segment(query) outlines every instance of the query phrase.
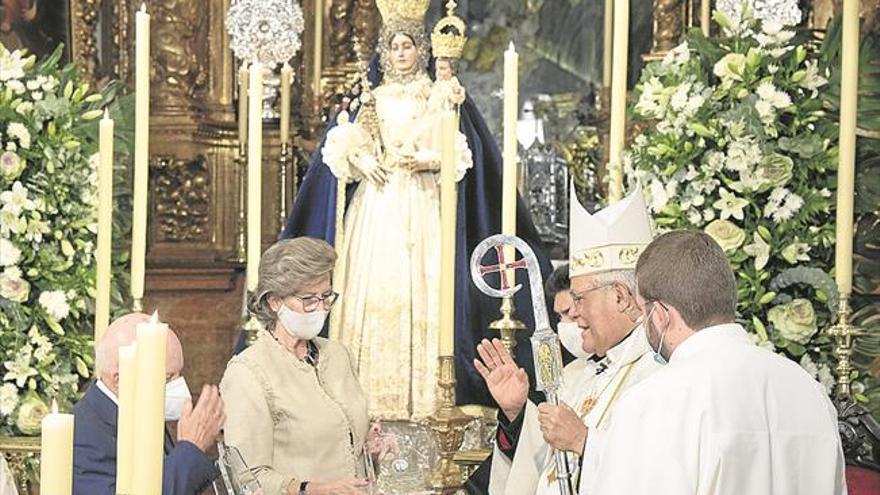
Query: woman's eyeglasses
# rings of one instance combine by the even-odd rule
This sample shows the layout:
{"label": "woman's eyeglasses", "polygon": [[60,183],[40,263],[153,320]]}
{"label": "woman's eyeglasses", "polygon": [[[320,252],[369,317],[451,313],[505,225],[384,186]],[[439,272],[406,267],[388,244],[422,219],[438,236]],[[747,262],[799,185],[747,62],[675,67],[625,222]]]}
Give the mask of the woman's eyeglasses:
{"label": "woman's eyeglasses", "polygon": [[301,302],[305,313],[310,313],[317,310],[322,304],[325,310],[329,310],[336,302],[339,296],[336,292],[331,291],[320,295],[313,295],[305,296],[291,295],[291,297],[295,298]]}

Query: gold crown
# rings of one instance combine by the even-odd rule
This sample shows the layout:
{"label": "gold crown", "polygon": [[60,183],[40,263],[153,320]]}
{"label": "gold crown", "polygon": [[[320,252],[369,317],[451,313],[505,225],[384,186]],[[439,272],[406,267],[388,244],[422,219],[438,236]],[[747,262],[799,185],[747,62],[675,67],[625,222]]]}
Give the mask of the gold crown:
{"label": "gold crown", "polygon": [[466,26],[463,20],[454,14],[457,4],[454,0],[449,0],[446,5],[447,11],[447,15],[439,20],[432,30],[431,39],[433,55],[438,58],[453,58],[457,59],[461,57],[465,45],[468,39],[465,35]]}
{"label": "gold crown", "polygon": [[376,0],[376,4],[385,23],[396,20],[423,20],[431,0]]}

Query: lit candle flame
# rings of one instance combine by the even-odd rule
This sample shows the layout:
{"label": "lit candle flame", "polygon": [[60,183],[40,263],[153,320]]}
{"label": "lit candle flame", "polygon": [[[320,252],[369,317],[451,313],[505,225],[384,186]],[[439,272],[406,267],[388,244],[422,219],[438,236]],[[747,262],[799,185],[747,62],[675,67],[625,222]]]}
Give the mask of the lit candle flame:
{"label": "lit candle flame", "polygon": [[56,414],[58,413],[58,409],[57,400],[53,398],[51,410],[52,414]]}
{"label": "lit candle flame", "polygon": [[156,310],[155,309],[150,318],[149,323],[155,325],[159,323],[158,316],[158,311]]}
{"label": "lit candle flame", "polygon": [[142,2],[140,10],[141,13],[146,13],[146,9],[145,2]]}

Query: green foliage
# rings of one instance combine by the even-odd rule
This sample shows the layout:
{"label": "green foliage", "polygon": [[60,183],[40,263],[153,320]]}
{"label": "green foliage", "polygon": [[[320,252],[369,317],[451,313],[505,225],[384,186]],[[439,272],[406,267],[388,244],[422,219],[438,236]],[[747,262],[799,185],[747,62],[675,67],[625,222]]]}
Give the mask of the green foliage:
{"label": "green foliage", "polygon": [[[78,397],[79,384],[90,376],[93,363],[94,302],[97,195],[97,122],[106,107],[117,120],[117,149],[124,157],[131,141],[131,103],[118,96],[121,86],[112,82],[99,93],[92,93],[73,65],[59,67],[61,46],[50,56],[40,61],[20,51],[9,52],[0,44],[0,311],[0,361],[3,365],[0,388],[0,432],[6,435],[37,434],[40,419],[53,399],[67,410]],[[114,257],[114,301],[118,305],[121,301],[125,257]],[[118,246],[128,222],[123,214],[116,213],[114,243]],[[124,202],[126,174],[117,174],[115,191]]]}

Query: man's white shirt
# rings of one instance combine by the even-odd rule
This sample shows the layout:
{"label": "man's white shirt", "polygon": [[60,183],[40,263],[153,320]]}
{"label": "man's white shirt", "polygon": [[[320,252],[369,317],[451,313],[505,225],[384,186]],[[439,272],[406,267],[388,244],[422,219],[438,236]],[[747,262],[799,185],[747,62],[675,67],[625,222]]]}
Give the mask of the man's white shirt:
{"label": "man's white shirt", "polygon": [[837,414],[824,389],[794,362],[754,345],[743,328],[735,323],[705,328],[683,342],[673,353],[668,365],[630,390],[617,407],[597,461],[601,466],[593,480],[581,489],[581,495],[744,495],[837,495],[846,493],[843,455],[837,428]]}

